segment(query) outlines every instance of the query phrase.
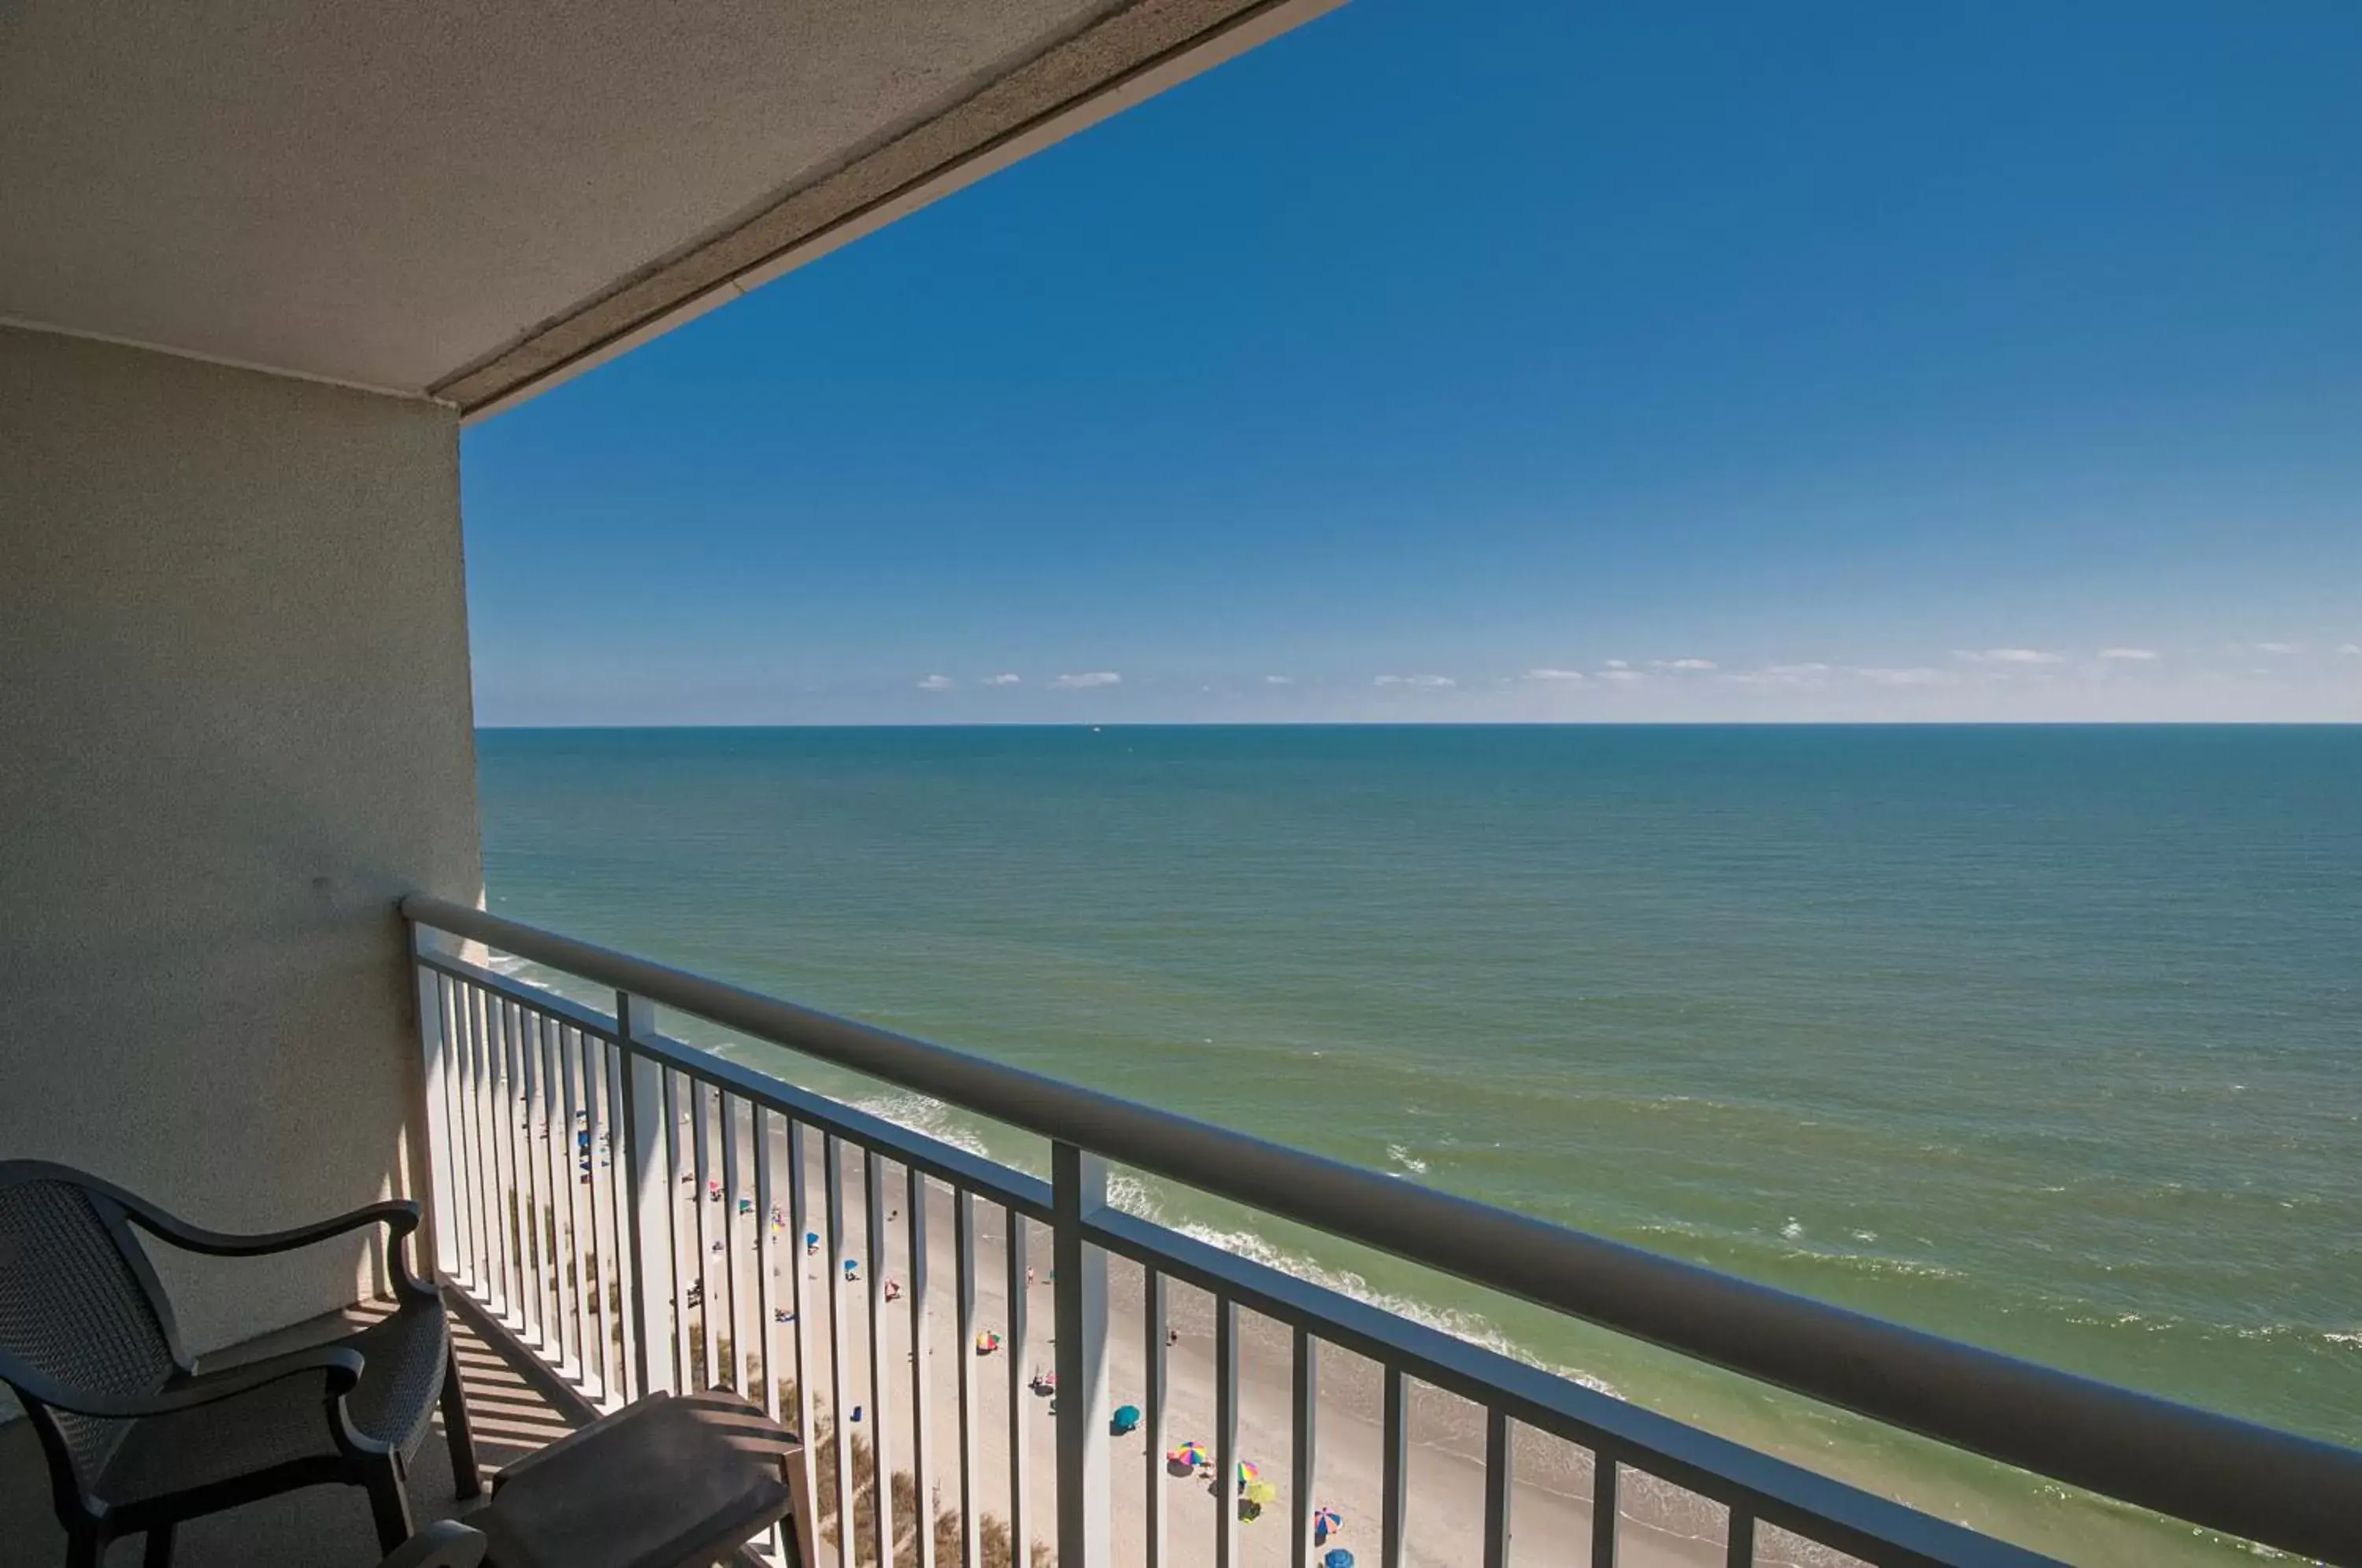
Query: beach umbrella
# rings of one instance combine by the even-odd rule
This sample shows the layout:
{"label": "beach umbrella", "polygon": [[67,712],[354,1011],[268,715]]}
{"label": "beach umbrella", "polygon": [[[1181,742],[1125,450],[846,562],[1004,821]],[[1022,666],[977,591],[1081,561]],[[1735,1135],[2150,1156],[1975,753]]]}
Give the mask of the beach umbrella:
{"label": "beach umbrella", "polygon": [[1111,1430],[1114,1435],[1126,1435],[1138,1427],[1142,1419],[1142,1413],[1136,1406],[1127,1405],[1119,1406],[1114,1412],[1111,1422]]}
{"label": "beach umbrella", "polygon": [[1341,1515],[1334,1508],[1323,1506],[1316,1509],[1312,1518],[1312,1525],[1317,1540],[1325,1540],[1326,1536],[1341,1529],[1342,1522]]}
{"label": "beach umbrella", "polygon": [[1210,1463],[1210,1456],[1201,1445],[1193,1441],[1187,1441],[1168,1451],[1167,1459],[1170,1463],[1196,1468]]}
{"label": "beach umbrella", "polygon": [[1275,1486],[1270,1483],[1257,1482],[1247,1485],[1244,1494],[1245,1501],[1258,1507],[1265,1507],[1275,1502],[1277,1495]]}
{"label": "beach umbrella", "polygon": [[1239,1485],[1243,1488],[1248,1486],[1260,1479],[1260,1472],[1257,1466],[1249,1461],[1242,1460],[1237,1463],[1237,1478]]}
{"label": "beach umbrella", "polygon": [[1353,1568],[1354,1560],[1352,1552],[1341,1548],[1330,1551],[1322,1559],[1323,1568]]}
{"label": "beach umbrella", "polygon": [[1000,1336],[994,1332],[988,1331],[979,1332],[976,1337],[975,1343],[976,1352],[980,1355],[991,1353],[999,1349],[1002,1343]]}

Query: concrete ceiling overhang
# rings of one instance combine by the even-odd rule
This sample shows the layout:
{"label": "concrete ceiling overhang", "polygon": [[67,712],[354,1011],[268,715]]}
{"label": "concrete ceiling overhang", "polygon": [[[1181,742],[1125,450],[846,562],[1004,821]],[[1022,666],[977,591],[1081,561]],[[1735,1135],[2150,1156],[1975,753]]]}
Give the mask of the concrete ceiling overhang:
{"label": "concrete ceiling overhang", "polygon": [[403,4],[99,6],[82,0],[0,5],[0,320],[451,403],[472,415],[502,408],[1334,6],[1341,0],[752,0],[688,6],[636,0],[404,0]]}

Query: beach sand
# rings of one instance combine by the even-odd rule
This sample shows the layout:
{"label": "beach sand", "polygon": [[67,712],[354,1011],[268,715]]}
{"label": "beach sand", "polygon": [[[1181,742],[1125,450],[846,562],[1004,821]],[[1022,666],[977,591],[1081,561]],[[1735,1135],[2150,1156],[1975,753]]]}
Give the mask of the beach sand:
{"label": "beach sand", "polygon": [[[912,1270],[902,1167],[888,1165],[889,1240],[883,1260],[869,1259],[860,1154],[844,1149],[844,1247],[829,1255],[819,1139],[807,1139],[808,1229],[822,1233],[821,1250],[810,1253],[791,1228],[775,1232],[775,1301],[790,1305],[789,1269],[800,1270],[813,1355],[811,1377],[816,1417],[830,1410],[830,1320],[840,1314],[845,1406],[862,1408],[851,1431],[876,1435],[882,1417],[892,1470],[912,1469]],[[928,1353],[930,1485],[936,1511],[961,1506],[957,1386],[963,1357],[976,1364],[971,1452],[980,1508],[1009,1518],[1010,1376],[1054,1370],[1050,1234],[1030,1221],[1025,1244],[1033,1271],[1021,1347],[1010,1333],[1004,1210],[977,1202],[976,1325],[1010,1342],[988,1357],[958,1341],[955,1217],[950,1190],[929,1181],[927,1308],[920,1335]],[[1421,1567],[1477,1562],[1483,1542],[1483,1412],[1464,1400],[1412,1384],[1405,1559]],[[1324,1346],[1319,1364],[1317,1503],[1341,1513],[1345,1523],[1329,1544],[1376,1564],[1381,1466],[1381,1371],[1374,1363]],[[1239,1452],[1278,1490],[1278,1499],[1238,1529],[1239,1562],[1254,1567],[1289,1562],[1292,1340],[1282,1324],[1241,1311]],[[1517,1428],[1510,1561],[1538,1563],[1584,1559],[1591,1531],[1589,1454],[1548,1435]],[[1619,1562],[1639,1568],[1708,1568],[1724,1561],[1720,1507],[1627,1469],[1619,1502]],[[1213,1300],[1177,1281],[1168,1287],[1168,1322],[1179,1336],[1170,1349],[1166,1442],[1214,1446]],[[1110,1404],[1142,1404],[1145,1359],[1143,1271],[1121,1258],[1109,1260]],[[1173,1477],[1160,1461],[1153,1474],[1168,1507],[1166,1562],[1190,1567],[1214,1562],[1216,1489],[1205,1474]],[[1109,1440],[1115,1562],[1145,1562],[1145,1490],[1151,1483],[1144,1429]],[[1052,1399],[1018,1388],[1029,1462],[1029,1536],[1047,1546],[1055,1539],[1055,1423]],[[877,1390],[869,1371],[870,1268],[905,1289],[885,1310],[889,1384]],[[733,1203],[705,1202],[706,1239],[679,1235],[683,1264],[703,1251],[710,1299],[724,1299],[723,1256],[710,1250]],[[756,1214],[737,1222],[742,1342],[754,1341]],[[781,1375],[795,1373],[795,1327],[774,1322],[771,1341]],[[1759,1543],[1758,1562],[1825,1562],[1827,1553]],[[776,1142],[776,1206],[788,1211],[785,1139]],[[678,1232],[696,1225],[683,1186]],[[860,1260],[861,1281],[844,1282],[842,1259]],[[750,1176],[736,1197],[755,1195]]]}

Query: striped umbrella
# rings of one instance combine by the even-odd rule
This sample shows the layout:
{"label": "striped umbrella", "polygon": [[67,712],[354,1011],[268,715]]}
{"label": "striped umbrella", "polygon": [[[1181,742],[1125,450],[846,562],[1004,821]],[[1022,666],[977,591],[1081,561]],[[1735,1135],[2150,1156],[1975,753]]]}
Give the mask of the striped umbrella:
{"label": "striped umbrella", "polygon": [[1260,1476],[1259,1467],[1248,1461],[1242,1460],[1237,1463],[1237,1480],[1240,1486],[1243,1488],[1257,1481]]}
{"label": "striped umbrella", "polygon": [[1210,1456],[1201,1445],[1194,1441],[1186,1441],[1168,1451],[1168,1463],[1176,1465],[1186,1465],[1193,1469],[1210,1463]]}

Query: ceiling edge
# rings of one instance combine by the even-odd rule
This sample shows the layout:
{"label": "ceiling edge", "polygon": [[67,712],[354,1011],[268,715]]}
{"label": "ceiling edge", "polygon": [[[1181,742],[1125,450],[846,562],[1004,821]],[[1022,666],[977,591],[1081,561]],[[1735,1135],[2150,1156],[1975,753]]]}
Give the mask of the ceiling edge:
{"label": "ceiling edge", "polygon": [[458,407],[469,421],[490,416],[609,359],[1010,164],[1336,7],[1344,0],[1140,0],[1054,43],[947,108],[838,168],[782,193],[754,215],[650,268],[431,388],[431,396]]}

